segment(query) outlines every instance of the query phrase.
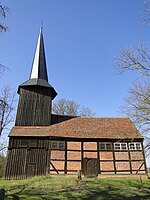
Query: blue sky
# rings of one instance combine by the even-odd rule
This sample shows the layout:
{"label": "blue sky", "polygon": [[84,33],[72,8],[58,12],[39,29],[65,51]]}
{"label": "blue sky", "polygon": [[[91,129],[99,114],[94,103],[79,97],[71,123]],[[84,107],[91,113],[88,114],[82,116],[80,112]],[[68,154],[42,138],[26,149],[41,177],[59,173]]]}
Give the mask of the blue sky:
{"label": "blue sky", "polygon": [[0,78],[0,86],[8,84],[17,92],[18,85],[26,81],[29,77],[31,67],[41,22],[43,20],[43,30],[45,46],[47,65],[50,84],[54,87],[58,93],[56,100],[63,98],[73,100],[82,105],[90,107],[92,111],[96,113],[96,116],[111,116],[116,117],[123,115],[118,112],[122,104],[123,105],[124,99],[128,94],[128,90],[136,76],[131,71],[119,76],[114,64],[114,58],[119,52],[120,48],[128,46],[129,47],[136,46],[139,41],[149,45],[150,35],[150,27],[143,24],[142,19],[142,15],[144,4],[144,0],[58,0],[28,0],[24,1],[16,0],[15,1],[1,0],[1,2],[10,8],[9,12],[5,21],[3,21],[8,27],[7,33],[0,33],[0,62],[11,69]]}
{"label": "blue sky", "polygon": [[149,42],[149,27],[144,25],[143,26],[141,13],[144,5],[142,0],[78,0],[46,0],[6,1],[1,2],[10,8],[5,22],[9,28],[7,33],[0,33],[0,62],[10,68],[9,72],[5,73],[1,80],[1,84],[10,84],[16,91],[19,84],[27,80],[29,76],[38,35],[41,21],[43,21],[43,30],[48,71],[50,84],[54,86],[59,95],[57,96],[56,100],[63,98],[73,100],[82,105],[90,107],[97,116],[119,116],[118,111],[128,93],[128,89],[132,84],[134,77],[133,73],[128,73],[121,75],[117,75],[117,71],[114,66],[114,58],[118,53],[120,48],[127,46],[136,46],[138,41]]}

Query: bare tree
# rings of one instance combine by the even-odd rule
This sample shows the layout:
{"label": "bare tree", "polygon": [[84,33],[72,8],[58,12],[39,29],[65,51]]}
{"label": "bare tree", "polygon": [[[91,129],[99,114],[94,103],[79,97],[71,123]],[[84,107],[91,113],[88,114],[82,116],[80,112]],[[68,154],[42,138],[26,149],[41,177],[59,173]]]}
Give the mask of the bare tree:
{"label": "bare tree", "polygon": [[[116,55],[115,62],[115,64],[120,72],[124,72],[129,70],[137,73],[138,79],[136,79],[133,86],[129,90],[129,94],[127,98],[125,99],[125,103],[122,107],[123,112],[127,115],[132,119],[136,126],[143,135],[145,138],[146,145],[145,146],[145,150],[149,156],[150,152],[150,134],[149,136],[150,130],[150,47],[146,47],[141,42],[136,46],[138,47],[130,48],[122,48],[119,53],[117,57]],[[145,11],[144,15],[146,24],[150,24],[150,0],[148,0],[145,4]]]}
{"label": "bare tree", "polygon": [[126,113],[134,122],[138,128],[145,137],[150,131],[150,79],[150,52],[148,48],[144,48],[142,44],[141,44],[136,48],[130,48],[132,49],[127,48],[121,49],[120,53],[119,54],[115,59],[115,63],[118,68],[120,72],[125,72],[123,71],[130,70],[136,72],[138,76],[138,78],[135,82],[132,88],[129,89],[129,94],[125,101],[125,105],[123,107],[124,113]]}
{"label": "bare tree", "polygon": [[95,114],[89,109],[91,108],[85,107],[84,107],[76,103],[76,102],[65,99],[61,99],[59,100],[55,103],[53,103],[52,111],[54,114],[63,115],[78,116],[92,116]]}
{"label": "bare tree", "polygon": [[90,108],[88,107],[81,106],[80,108],[79,115],[82,116],[94,116],[95,114],[96,113],[92,112]]}
{"label": "bare tree", "polygon": [[127,114],[132,120],[140,131],[145,137],[147,137],[147,133],[149,133],[150,129],[150,85],[148,81],[144,81],[142,82],[136,81],[134,85],[129,91],[129,95],[125,100],[125,104],[122,108],[123,112]]}
{"label": "bare tree", "polygon": [[12,91],[8,86],[4,87],[1,93],[0,98],[0,137],[4,131],[5,130],[7,130],[10,124],[13,122],[14,118],[14,112],[13,114],[15,107],[15,95]]}
{"label": "bare tree", "polygon": [[150,77],[150,52],[149,48],[144,47],[140,42],[136,48],[123,48],[121,49],[119,54],[115,58],[115,64],[120,72],[123,72],[127,70],[136,71],[138,75],[148,77]]}
{"label": "bare tree", "polygon": [[[9,10],[8,7],[4,6],[0,3],[0,17],[1,19],[5,19],[6,18],[6,14],[8,11]],[[5,26],[0,20],[0,32],[5,31],[7,30],[7,26]]]}
{"label": "bare tree", "polygon": [[[14,109],[14,99],[15,95],[11,93],[11,90],[7,87],[6,87],[1,91],[0,100],[0,177],[2,177],[4,173],[5,169],[6,159],[6,152],[7,144],[6,140],[3,140],[1,135],[5,132],[3,131],[8,128],[9,124],[13,121],[13,118],[12,113]],[[0,32],[4,32],[7,31],[7,26],[2,23],[2,19],[3,21],[6,17],[6,13],[7,13],[9,9],[5,6],[3,6],[0,2]],[[7,68],[8,70],[8,68],[0,63],[0,77],[4,72]]]}
{"label": "bare tree", "polygon": [[144,136],[145,140],[145,151],[146,157],[150,157],[150,53],[149,49],[145,48],[140,44],[137,48],[131,49],[127,48],[121,49],[120,53],[116,60],[116,64],[120,72],[123,72],[127,70],[135,71],[138,75],[138,79],[136,80],[135,81],[134,85],[129,89],[129,93],[122,108],[123,113],[130,117],[142,135]]}
{"label": "bare tree", "polygon": [[142,13],[145,25],[146,24],[150,24],[150,0],[146,0],[144,3],[144,12]]}
{"label": "bare tree", "polygon": [[[8,11],[9,10],[8,7],[4,6],[0,3],[0,20],[1,18],[0,23],[0,32],[7,31],[7,26],[2,23],[2,20],[6,18],[6,14]],[[4,74],[2,73],[8,68],[0,63],[0,75]]]}

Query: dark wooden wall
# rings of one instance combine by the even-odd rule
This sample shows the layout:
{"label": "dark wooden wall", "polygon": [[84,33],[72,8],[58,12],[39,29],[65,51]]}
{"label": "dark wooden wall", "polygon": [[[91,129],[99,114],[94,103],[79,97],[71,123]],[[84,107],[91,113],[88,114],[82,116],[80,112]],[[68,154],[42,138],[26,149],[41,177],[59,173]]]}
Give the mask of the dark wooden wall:
{"label": "dark wooden wall", "polygon": [[17,113],[15,125],[18,126],[37,126],[50,125],[51,121],[51,90],[47,88],[43,88],[39,86],[29,86],[31,87],[24,88],[20,88],[20,95],[19,100]]}
{"label": "dark wooden wall", "polygon": [[[49,163],[48,148],[49,143],[47,139],[42,139],[38,140],[33,138],[27,139],[11,138],[10,141],[9,145],[7,163],[5,177],[7,179],[23,179],[28,177],[38,175],[36,176],[42,175],[46,175],[48,168]],[[24,142],[21,141],[23,140]]]}
{"label": "dark wooden wall", "polygon": [[77,118],[77,116],[72,116],[62,115],[58,115],[52,114],[51,117],[51,124],[54,124],[62,122],[69,120],[73,118]]}

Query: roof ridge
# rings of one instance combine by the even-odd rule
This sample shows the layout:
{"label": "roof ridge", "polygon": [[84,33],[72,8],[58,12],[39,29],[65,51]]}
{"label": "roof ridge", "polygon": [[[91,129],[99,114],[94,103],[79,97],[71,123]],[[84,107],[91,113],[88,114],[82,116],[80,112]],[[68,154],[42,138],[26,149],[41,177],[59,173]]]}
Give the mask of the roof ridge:
{"label": "roof ridge", "polygon": [[100,116],[80,116],[78,117],[85,118],[95,118],[108,119],[131,119],[128,117],[117,117],[111,116],[113,117],[109,116],[111,117],[105,116],[107,117],[103,116],[102,117]]}

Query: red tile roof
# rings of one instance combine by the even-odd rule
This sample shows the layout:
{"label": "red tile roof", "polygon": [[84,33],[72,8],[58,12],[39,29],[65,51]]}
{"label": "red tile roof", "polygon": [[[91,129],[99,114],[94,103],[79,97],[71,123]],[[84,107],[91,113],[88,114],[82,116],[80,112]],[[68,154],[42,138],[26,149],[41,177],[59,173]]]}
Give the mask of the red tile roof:
{"label": "red tile roof", "polygon": [[87,117],[78,117],[63,122],[48,126],[30,126],[32,127],[27,126],[21,127],[23,126],[15,126],[11,131],[9,135],[10,136],[33,136],[37,137],[52,136],[57,137],[78,138],[97,138],[95,139],[102,138],[106,138],[115,139],[122,138],[120,139],[126,138],[124,139],[139,138],[143,138],[139,133],[138,131],[132,122],[129,118],[109,118]]}

